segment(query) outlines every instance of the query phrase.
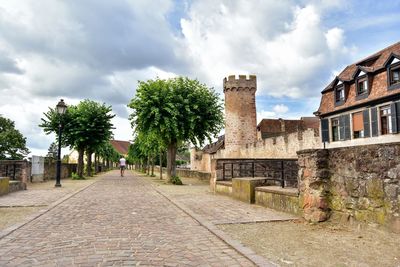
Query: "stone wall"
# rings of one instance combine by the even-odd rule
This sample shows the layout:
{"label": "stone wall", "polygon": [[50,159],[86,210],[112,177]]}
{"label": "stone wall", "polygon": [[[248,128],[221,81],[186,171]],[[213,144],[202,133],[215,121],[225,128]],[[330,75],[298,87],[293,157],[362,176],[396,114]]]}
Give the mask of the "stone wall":
{"label": "stone wall", "polygon": [[[293,159],[297,159],[297,151],[302,150],[309,149],[322,148],[322,145],[318,130],[310,129],[306,129],[306,130],[277,137],[268,138],[249,144],[241,146],[236,158],[263,159],[267,158],[272,159],[276,158]],[[234,158],[232,153],[226,150],[222,149],[213,154],[203,153],[200,151],[191,151],[191,169],[207,172],[212,172],[211,163],[213,159],[221,159]]]}
{"label": "stone wall", "polygon": [[31,163],[25,160],[0,160],[0,177],[9,177],[10,180],[16,180],[20,181],[25,184],[30,180],[31,172]]}
{"label": "stone wall", "polygon": [[[181,169],[177,168],[176,171],[177,176],[181,177],[194,178],[201,180],[208,181],[210,180],[211,174],[206,172],[196,171],[191,170],[187,169]],[[154,169],[155,172],[159,172],[160,169],[159,166],[155,166]],[[163,169],[163,176],[166,175],[167,170],[164,166]]]}
{"label": "stone wall", "polygon": [[[44,167],[44,174],[43,179],[46,180],[55,180],[56,176],[56,162],[45,162]],[[72,172],[76,173],[77,171],[77,164],[66,163],[62,163],[61,166],[61,171],[60,175],[61,179],[64,179],[72,176]]]}
{"label": "stone wall", "polygon": [[322,150],[310,150],[298,152],[299,158],[300,201],[304,211],[305,218],[314,221],[321,221],[327,219],[331,213],[345,219],[381,224],[396,232],[400,232],[400,143],[387,144],[360,146]]}

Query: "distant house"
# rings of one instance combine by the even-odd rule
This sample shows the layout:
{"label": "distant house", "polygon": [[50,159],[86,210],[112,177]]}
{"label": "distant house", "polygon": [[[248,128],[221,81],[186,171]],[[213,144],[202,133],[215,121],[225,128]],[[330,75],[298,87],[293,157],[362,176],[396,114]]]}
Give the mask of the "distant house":
{"label": "distant house", "polygon": [[[110,139],[110,143],[117,152],[126,157],[128,154],[129,147],[130,143],[129,141],[111,140]],[[79,157],[78,151],[74,150],[72,150],[69,155],[69,163],[77,163],[78,161],[78,155]],[[94,161],[95,154],[92,155],[92,160]],[[84,157],[86,161],[86,154]]]}
{"label": "distant house", "polygon": [[130,143],[129,141],[111,140],[110,141],[111,144],[117,152],[126,157],[128,154]]}
{"label": "distant house", "polygon": [[321,126],[321,135],[322,141],[326,143],[327,147],[336,147],[352,145],[361,145],[377,143],[400,142],[400,41],[364,59],[346,67],[322,92],[322,96],[319,108],[314,114],[320,118]]}
{"label": "distant house", "polygon": [[301,120],[296,120],[274,119],[262,119],[260,123],[257,126],[257,139],[259,140],[273,137],[282,136],[288,134],[297,132],[301,132],[305,130],[310,128],[315,129],[319,129],[319,119],[316,117],[301,117]]}

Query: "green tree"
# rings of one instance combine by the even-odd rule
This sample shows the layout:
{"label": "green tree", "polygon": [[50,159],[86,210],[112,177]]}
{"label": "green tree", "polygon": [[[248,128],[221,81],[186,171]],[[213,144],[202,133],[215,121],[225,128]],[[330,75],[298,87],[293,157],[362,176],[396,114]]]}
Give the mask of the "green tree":
{"label": "green tree", "polygon": [[56,159],[57,158],[58,148],[57,142],[52,142],[49,147],[48,149],[48,153],[47,153],[46,157],[53,159]]}
{"label": "green tree", "polygon": [[15,123],[9,119],[5,118],[0,115],[0,160],[9,159],[15,160],[22,159],[28,154],[30,153],[26,145],[26,139],[15,127]]}
{"label": "green tree", "polygon": [[170,80],[157,79],[139,83],[135,96],[128,105],[133,111],[130,117],[131,123],[136,132],[148,135],[155,135],[167,149],[167,177],[170,182],[172,176],[176,176],[176,165],[175,161],[178,144],[189,141],[196,145],[201,145],[206,139],[210,140],[212,136],[216,136],[223,127],[223,107],[220,99],[214,91],[198,81],[183,77],[168,79]]}
{"label": "green tree", "polygon": [[69,146],[79,152],[77,174],[79,177],[83,177],[84,164],[83,160],[85,151],[87,152],[88,158],[87,175],[91,176],[91,156],[97,147],[108,141],[112,136],[112,126],[111,119],[116,115],[110,114],[112,107],[89,100],[84,100],[75,106],[69,106],[66,113],[60,117],[60,116],[53,108],[49,108],[48,112],[44,114],[46,118],[42,118],[42,122],[39,126],[44,128],[44,131],[48,134],[52,132],[57,133],[60,122],[63,127],[62,146]]}

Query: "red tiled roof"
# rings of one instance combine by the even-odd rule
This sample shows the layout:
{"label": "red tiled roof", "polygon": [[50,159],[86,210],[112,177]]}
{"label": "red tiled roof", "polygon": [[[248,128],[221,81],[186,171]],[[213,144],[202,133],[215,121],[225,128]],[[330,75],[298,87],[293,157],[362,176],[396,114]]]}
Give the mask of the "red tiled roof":
{"label": "red tiled roof", "polygon": [[219,136],[217,141],[211,144],[206,145],[202,150],[203,150],[203,152],[211,154],[215,153],[219,150],[224,148],[225,135],[221,135],[223,136]]}
{"label": "red tiled roof", "polygon": [[127,155],[129,149],[130,143],[129,141],[111,140],[110,141],[111,144],[117,152],[123,155]]}
{"label": "red tiled roof", "polygon": [[332,89],[335,84],[336,80],[338,79],[342,81],[350,81],[354,79],[356,73],[359,69],[365,72],[374,72],[383,68],[385,68],[385,64],[389,58],[392,54],[400,56],[400,42],[396,43],[383,49],[359,61],[348,66],[321,92],[323,93]]}

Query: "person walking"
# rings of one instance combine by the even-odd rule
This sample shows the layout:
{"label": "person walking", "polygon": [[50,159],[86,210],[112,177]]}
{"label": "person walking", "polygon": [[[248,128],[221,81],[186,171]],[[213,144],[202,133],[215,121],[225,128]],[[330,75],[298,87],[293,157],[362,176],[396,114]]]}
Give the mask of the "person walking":
{"label": "person walking", "polygon": [[122,178],[124,175],[124,171],[126,167],[126,161],[124,157],[121,157],[119,161],[119,164],[121,176]]}

